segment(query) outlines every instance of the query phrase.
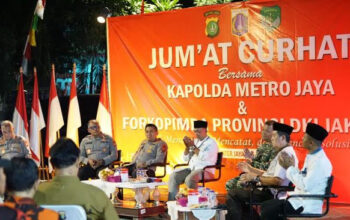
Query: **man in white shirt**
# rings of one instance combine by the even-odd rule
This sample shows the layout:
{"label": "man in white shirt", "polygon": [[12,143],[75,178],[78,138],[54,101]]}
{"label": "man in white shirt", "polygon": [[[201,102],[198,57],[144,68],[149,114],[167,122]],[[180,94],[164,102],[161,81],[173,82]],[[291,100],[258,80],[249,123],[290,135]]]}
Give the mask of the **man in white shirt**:
{"label": "man in white shirt", "polygon": [[[279,164],[287,170],[287,177],[295,186],[294,191],[287,194],[324,194],[327,183],[332,171],[332,166],[321,146],[328,133],[324,128],[316,124],[308,123],[303,139],[303,147],[309,151],[306,158],[301,172],[297,167],[290,166],[293,164],[293,159],[286,154],[282,154],[279,159]],[[310,213],[321,214],[323,202],[321,199],[303,198],[290,198],[286,204],[286,212],[291,214],[306,213]],[[263,203],[261,215],[261,219],[284,219],[280,216],[283,212],[284,205],[283,207],[284,200],[271,200]]]}
{"label": "man in white shirt", "polygon": [[[294,128],[288,125],[276,122],[273,124],[272,145],[276,149],[277,154],[271,162],[267,170],[266,171],[255,168],[245,162],[241,162],[238,166],[245,173],[240,176],[239,183],[244,184],[250,181],[256,181],[258,185],[262,185],[287,186],[290,182],[286,176],[286,169],[279,165],[278,160],[279,155],[285,153],[294,158],[293,166],[298,166],[298,160],[293,148],[289,143],[291,134]],[[249,188],[238,188],[229,190],[226,201],[228,212],[226,219],[237,219],[237,220],[249,218],[249,207],[246,203],[250,201],[250,197],[251,193]],[[262,202],[268,200],[273,199],[276,194],[276,191],[267,189],[262,190],[258,188],[253,191],[253,198],[254,202]]]}
{"label": "man in white shirt", "polygon": [[[207,127],[208,123],[205,121],[198,120],[194,122],[194,132],[197,137],[193,140],[185,135],[184,142],[186,147],[183,156],[184,161],[189,162],[189,168],[176,170],[171,174],[169,178],[168,187],[169,191],[168,200],[175,200],[175,197],[178,192],[180,184],[185,183],[188,188],[195,189],[197,188],[198,182],[202,179],[203,167],[211,165],[215,165],[217,158],[218,151],[218,147],[216,141],[207,135]],[[205,171],[204,178],[213,178],[215,173],[215,169],[209,169]]]}

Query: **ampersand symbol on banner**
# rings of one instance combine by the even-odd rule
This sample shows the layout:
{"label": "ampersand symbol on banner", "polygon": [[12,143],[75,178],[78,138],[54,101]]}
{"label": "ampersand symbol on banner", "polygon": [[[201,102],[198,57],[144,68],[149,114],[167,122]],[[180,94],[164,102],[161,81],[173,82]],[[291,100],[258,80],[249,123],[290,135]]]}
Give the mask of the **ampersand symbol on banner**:
{"label": "ampersand symbol on banner", "polygon": [[242,115],[246,115],[247,113],[247,107],[245,105],[244,101],[240,101],[239,103],[238,114]]}

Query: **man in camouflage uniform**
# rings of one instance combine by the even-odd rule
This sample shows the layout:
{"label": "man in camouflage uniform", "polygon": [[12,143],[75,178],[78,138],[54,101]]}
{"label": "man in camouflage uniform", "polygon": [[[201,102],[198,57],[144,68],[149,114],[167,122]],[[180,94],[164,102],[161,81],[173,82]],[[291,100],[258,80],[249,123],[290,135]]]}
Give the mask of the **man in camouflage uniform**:
{"label": "man in camouflage uniform", "polygon": [[135,178],[137,169],[144,169],[149,168],[147,171],[147,175],[151,177],[156,175],[155,174],[156,167],[149,166],[155,163],[160,163],[164,162],[164,160],[167,154],[167,145],[164,141],[159,138],[157,138],[158,132],[156,125],[152,124],[147,124],[145,127],[145,134],[147,139],[143,140],[140,145],[137,151],[134,155],[131,163],[126,166],[129,171],[129,175]]}
{"label": "man in camouflage uniform", "polygon": [[88,124],[88,132],[91,134],[87,136],[81,141],[80,148],[80,162],[82,163],[82,167],[79,170],[78,177],[79,175],[80,180],[86,180],[90,178],[95,178],[100,170],[105,168],[111,163],[117,159],[117,153],[116,144],[113,139],[109,136],[101,132],[99,123],[95,120],[90,120]]}
{"label": "man in camouflage uniform", "polygon": [[30,157],[30,151],[27,149],[29,148],[27,140],[21,136],[17,136],[14,132],[14,128],[12,122],[6,120],[1,123],[1,128],[3,136],[0,140],[0,157],[3,159],[11,159],[14,157]]}
{"label": "man in camouflage uniform", "polygon": [[[258,147],[256,152],[256,156],[254,158],[254,153],[250,151],[246,148],[244,150],[244,155],[247,162],[251,164],[254,168],[257,168],[263,170],[267,170],[272,159],[275,157],[276,153],[271,143],[272,132],[273,130],[273,123],[275,122],[270,120],[265,122],[262,132],[262,144]],[[235,188],[239,188],[241,187],[239,183],[239,176],[227,181],[225,186],[227,191],[229,191]]]}

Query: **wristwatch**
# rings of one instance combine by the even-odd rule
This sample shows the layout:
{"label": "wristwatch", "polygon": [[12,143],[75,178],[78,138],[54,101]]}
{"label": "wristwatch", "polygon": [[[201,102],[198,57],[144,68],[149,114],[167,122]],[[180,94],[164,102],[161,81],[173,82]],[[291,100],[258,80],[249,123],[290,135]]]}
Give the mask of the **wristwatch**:
{"label": "wristwatch", "polygon": [[260,176],[256,176],[254,180],[255,181],[257,185],[261,185],[261,183]]}

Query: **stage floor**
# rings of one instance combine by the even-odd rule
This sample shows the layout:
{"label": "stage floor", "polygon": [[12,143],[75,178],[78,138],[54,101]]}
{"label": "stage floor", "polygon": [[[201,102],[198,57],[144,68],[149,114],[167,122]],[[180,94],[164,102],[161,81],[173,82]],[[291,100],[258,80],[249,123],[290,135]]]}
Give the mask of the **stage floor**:
{"label": "stage floor", "polygon": [[[339,204],[332,204],[329,211],[328,215],[322,218],[318,218],[316,219],[329,220],[350,220],[350,203],[349,205]],[[161,200],[166,202],[167,198],[167,187],[165,186],[161,186],[163,187],[159,187],[159,189],[161,193]],[[134,198],[134,193],[130,190],[126,190],[124,193],[124,199],[126,200],[130,200]],[[162,219],[167,220],[171,218],[166,214],[163,215],[158,217],[146,218],[144,219],[149,220],[160,220]],[[221,194],[217,196],[220,204],[225,203],[225,195]],[[189,220],[198,220],[191,215],[189,216]],[[295,218],[295,220],[303,220],[309,219],[311,218]],[[125,220],[129,218],[127,218],[121,218],[121,220]],[[179,219],[183,219],[181,215],[180,214]],[[294,220],[293,218],[290,218],[290,220]]]}
{"label": "stage floor", "polygon": [[[328,215],[322,218],[318,218],[316,219],[329,220],[349,220],[350,218],[350,205],[331,205],[330,211]],[[164,215],[164,216],[149,218],[145,218],[145,220],[170,220],[170,218],[168,215]],[[308,220],[311,218],[294,218],[296,219],[290,218],[290,220]],[[190,216],[189,220],[198,220],[192,216]],[[128,218],[119,218],[122,220],[126,220]],[[182,219],[182,216],[179,216],[179,219]]]}

